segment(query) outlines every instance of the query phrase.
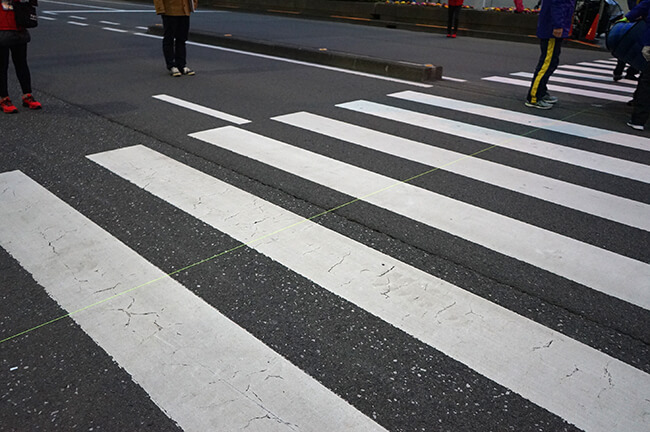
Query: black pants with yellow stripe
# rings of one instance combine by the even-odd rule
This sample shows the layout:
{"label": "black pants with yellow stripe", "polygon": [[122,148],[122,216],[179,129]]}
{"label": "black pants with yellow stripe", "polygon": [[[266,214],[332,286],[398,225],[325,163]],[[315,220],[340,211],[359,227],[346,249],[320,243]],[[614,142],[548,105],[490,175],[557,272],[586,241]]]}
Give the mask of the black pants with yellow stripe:
{"label": "black pants with yellow stripe", "polygon": [[559,38],[552,38],[548,39],[540,39],[541,55],[532,80],[530,88],[526,99],[531,103],[535,103],[547,94],[547,84],[550,77],[557,67],[559,63],[559,58],[563,39]]}

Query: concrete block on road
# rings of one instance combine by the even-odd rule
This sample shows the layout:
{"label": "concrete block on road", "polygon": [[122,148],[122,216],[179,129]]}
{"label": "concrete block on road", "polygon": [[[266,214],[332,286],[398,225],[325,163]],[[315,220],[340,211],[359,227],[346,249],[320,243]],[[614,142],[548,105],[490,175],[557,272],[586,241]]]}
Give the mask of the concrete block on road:
{"label": "concrete block on road", "polygon": [[[442,79],[442,66],[389,60],[342,52],[257,40],[240,38],[202,31],[190,31],[190,40],[196,42],[216,45],[229,48],[269,55],[356,71],[394,78],[417,82],[431,82]],[[148,34],[163,35],[163,29],[161,25],[151,25],[148,30]]]}

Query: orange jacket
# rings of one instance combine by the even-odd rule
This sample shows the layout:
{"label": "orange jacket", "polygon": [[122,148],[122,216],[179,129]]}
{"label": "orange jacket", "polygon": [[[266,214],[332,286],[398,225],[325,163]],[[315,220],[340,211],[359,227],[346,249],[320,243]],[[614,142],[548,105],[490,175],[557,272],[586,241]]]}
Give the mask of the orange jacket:
{"label": "orange jacket", "polygon": [[157,14],[162,14],[170,16],[189,16],[198,6],[198,0],[154,0],[154,4],[155,8]]}

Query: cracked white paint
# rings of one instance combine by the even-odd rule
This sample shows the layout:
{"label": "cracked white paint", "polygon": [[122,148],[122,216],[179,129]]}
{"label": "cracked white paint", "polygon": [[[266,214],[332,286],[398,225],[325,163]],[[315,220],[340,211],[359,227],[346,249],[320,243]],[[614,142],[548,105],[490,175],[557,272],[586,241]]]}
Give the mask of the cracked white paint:
{"label": "cracked white paint", "polygon": [[[334,293],[388,322],[506,387],[583,429],[598,432],[648,432],[643,415],[647,408],[643,401],[650,397],[650,376],[601,352],[417,269],[267,202],[264,212],[268,217],[264,224],[255,225],[262,235],[272,235],[276,242],[250,242],[250,246]],[[240,241],[247,241],[258,210],[251,205],[257,198],[144,147],[137,146],[91,156],[92,160],[137,185],[142,183],[137,171],[129,170],[125,160],[135,160],[145,166],[152,166],[165,175],[150,192],[192,215],[192,196],[206,190],[224,190],[230,199],[211,202],[213,210],[209,218],[200,219]],[[400,287],[385,297],[386,285],[377,284],[377,276],[394,266],[390,273],[392,287]],[[603,373],[605,365],[618,384],[599,399],[596,395],[609,384]],[[240,212],[243,218],[236,222],[224,223],[225,215]],[[303,253],[312,250],[315,242],[323,247],[316,253]],[[578,367],[582,373],[566,379]]]}
{"label": "cracked white paint", "polygon": [[[599,291],[650,310],[650,292],[647,287],[650,276],[650,265],[645,263],[467,203],[460,201],[312,152],[257,134],[229,126],[195,133],[190,136],[266,164],[345,194],[483,246]],[[623,284],[620,275],[626,275]]]}
{"label": "cracked white paint", "polygon": [[[0,198],[0,243],[34,278],[72,317],[93,340],[118,362],[164,411],[186,431],[237,431],[249,425],[248,431],[321,431],[324,424],[336,431],[384,431],[381,427],[234,323],[75,210],[20,172],[0,173],[0,190],[5,191]],[[99,288],[121,284],[126,288],[141,287],[119,296],[114,296]],[[149,177],[151,189],[156,190],[158,176]],[[106,299],[110,300],[77,313],[73,312]],[[78,228],[73,232],[65,232],[70,225]],[[56,254],[48,245],[56,243]]]}

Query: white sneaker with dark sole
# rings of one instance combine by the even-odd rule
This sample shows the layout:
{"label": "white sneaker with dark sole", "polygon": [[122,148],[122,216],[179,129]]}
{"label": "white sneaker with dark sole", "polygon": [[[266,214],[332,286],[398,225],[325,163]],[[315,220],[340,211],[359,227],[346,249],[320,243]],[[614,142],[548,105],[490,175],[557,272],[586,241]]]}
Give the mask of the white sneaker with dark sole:
{"label": "white sneaker with dark sole", "polygon": [[646,129],[644,127],[644,125],[638,125],[631,122],[627,122],[627,125],[632,128],[636,130],[644,131],[642,130]]}
{"label": "white sneaker with dark sole", "polygon": [[195,71],[194,71],[188,67],[183,67],[182,70],[182,74],[185,75],[191,76],[195,75]]}
{"label": "white sneaker with dark sole", "polygon": [[177,67],[173,67],[169,69],[171,76],[175,77],[179,77],[182,75],[180,71]]}
{"label": "white sneaker with dark sole", "polygon": [[539,109],[547,110],[552,108],[553,106],[552,104],[540,99],[535,103],[534,103],[527,101],[525,102],[525,106],[529,107],[533,107]]}

